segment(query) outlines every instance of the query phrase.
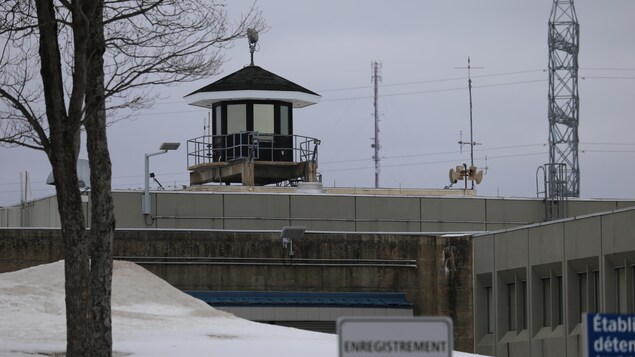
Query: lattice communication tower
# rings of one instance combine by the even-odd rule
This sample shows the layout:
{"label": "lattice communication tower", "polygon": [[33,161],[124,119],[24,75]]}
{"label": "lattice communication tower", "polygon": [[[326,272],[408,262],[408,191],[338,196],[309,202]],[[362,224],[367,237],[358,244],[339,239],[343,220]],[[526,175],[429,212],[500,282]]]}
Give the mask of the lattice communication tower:
{"label": "lattice communication tower", "polygon": [[549,167],[555,167],[559,164],[566,164],[565,178],[558,178],[556,170],[550,170],[547,174],[549,186],[549,196],[574,197],[579,197],[580,192],[578,150],[579,139],[578,135],[579,113],[578,76],[579,27],[573,0],[554,0],[548,26],[549,62],[549,107],[548,111],[549,129]]}

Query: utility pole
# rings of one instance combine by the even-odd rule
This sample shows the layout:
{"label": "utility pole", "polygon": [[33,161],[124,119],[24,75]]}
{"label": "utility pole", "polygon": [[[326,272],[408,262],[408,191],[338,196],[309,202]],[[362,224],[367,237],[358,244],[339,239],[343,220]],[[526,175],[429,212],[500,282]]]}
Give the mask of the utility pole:
{"label": "utility pole", "polygon": [[[480,145],[480,143],[475,142],[473,136],[473,124],[472,95],[472,91],[471,68],[481,69],[485,67],[472,67],[471,64],[470,58],[468,55],[467,67],[454,67],[457,69],[468,69],[468,80],[469,102],[469,109],[470,131],[470,141],[468,144],[461,139],[459,142],[461,148],[466,144],[470,146],[470,167],[474,167],[474,153],[473,155],[475,145]],[[471,184],[471,189],[474,189],[474,180]]]}
{"label": "utility pole", "polygon": [[374,150],[374,154],[373,158],[375,165],[375,188],[379,188],[380,162],[380,157],[379,152],[380,148],[379,137],[379,124],[378,95],[378,84],[381,79],[380,71],[381,69],[381,63],[375,61],[371,62],[372,75],[371,79],[374,85],[374,122],[375,128],[373,142],[371,146]]}
{"label": "utility pole", "polygon": [[[579,115],[578,74],[579,26],[573,0],[554,0],[548,26],[549,63],[548,67],[549,77],[549,89],[548,94],[549,106],[548,110],[549,132],[549,169],[546,174],[549,188],[548,197],[579,197],[580,191],[580,172],[578,158],[578,147],[579,139],[578,135]],[[555,168],[564,165],[564,177],[558,177],[558,172]]]}

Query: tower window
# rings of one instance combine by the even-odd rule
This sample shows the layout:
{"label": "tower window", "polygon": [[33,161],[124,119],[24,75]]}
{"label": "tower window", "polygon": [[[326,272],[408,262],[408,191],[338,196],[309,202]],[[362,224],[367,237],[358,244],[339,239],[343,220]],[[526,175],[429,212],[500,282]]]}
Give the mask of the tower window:
{"label": "tower window", "polygon": [[270,104],[253,104],[253,130],[260,133],[273,134],[274,132],[274,105]]}
{"label": "tower window", "polygon": [[221,135],[234,134],[247,131],[252,131],[264,134],[269,134],[292,135],[293,130],[292,125],[292,117],[291,104],[284,102],[246,101],[242,102],[230,101],[216,104],[213,110],[213,135]]}
{"label": "tower window", "polygon": [[227,105],[227,133],[238,133],[247,130],[247,115],[246,104],[233,104],[231,105]]}

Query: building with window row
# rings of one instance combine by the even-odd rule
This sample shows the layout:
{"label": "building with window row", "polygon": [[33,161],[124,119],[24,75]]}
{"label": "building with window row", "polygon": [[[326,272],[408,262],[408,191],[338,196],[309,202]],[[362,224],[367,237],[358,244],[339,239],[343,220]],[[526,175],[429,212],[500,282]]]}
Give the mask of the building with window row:
{"label": "building with window row", "polygon": [[586,312],[635,313],[635,207],[599,213],[475,235],[473,241],[474,263],[474,336],[476,353],[499,356],[582,356],[582,314]]}

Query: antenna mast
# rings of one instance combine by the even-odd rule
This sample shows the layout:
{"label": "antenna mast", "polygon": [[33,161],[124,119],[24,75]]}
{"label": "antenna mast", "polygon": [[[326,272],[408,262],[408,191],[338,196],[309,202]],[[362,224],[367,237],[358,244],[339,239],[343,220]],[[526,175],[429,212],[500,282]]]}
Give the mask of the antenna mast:
{"label": "antenna mast", "polygon": [[[480,145],[480,143],[475,142],[473,138],[473,113],[472,96],[472,91],[471,68],[481,69],[485,67],[472,67],[471,64],[470,58],[468,55],[467,67],[456,67],[456,69],[468,69],[468,80],[469,102],[469,108],[470,130],[470,141],[468,144],[461,139],[459,142],[461,148],[466,144],[470,146],[470,167],[474,167],[474,153],[473,155],[475,145]],[[471,189],[474,189],[474,180],[471,184]]]}
{"label": "antenna mast", "polygon": [[[555,186],[549,188],[549,197],[579,197],[580,192],[579,183],[580,172],[578,158],[578,147],[579,139],[578,135],[579,115],[578,74],[579,28],[573,0],[554,0],[548,26],[549,66],[549,91],[548,95],[549,103],[548,113],[549,129],[549,166],[554,169],[559,165],[565,165],[564,178],[559,178],[557,170],[551,169],[546,173],[548,182]],[[565,182],[561,185],[557,184],[561,179]]]}
{"label": "antenna mast", "polygon": [[371,62],[372,75],[371,79],[374,85],[374,134],[373,143],[371,146],[374,150],[374,154],[373,158],[375,165],[375,188],[379,188],[380,162],[379,149],[380,151],[379,134],[379,125],[378,96],[378,83],[381,79],[380,71],[382,66],[380,62],[375,61]]}

